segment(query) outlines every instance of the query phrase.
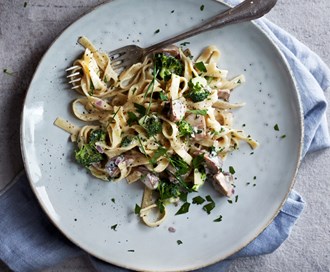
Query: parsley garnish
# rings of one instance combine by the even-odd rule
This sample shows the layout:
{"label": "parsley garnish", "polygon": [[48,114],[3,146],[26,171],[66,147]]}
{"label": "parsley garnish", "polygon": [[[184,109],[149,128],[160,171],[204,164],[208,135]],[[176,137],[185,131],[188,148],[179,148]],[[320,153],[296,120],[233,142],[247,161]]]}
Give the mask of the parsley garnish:
{"label": "parsley garnish", "polygon": [[205,7],[204,5],[201,5],[200,8],[201,11],[203,11]]}
{"label": "parsley garnish", "polygon": [[205,199],[200,196],[197,196],[193,198],[192,201],[193,204],[201,205],[202,204],[205,202]]}
{"label": "parsley garnish", "polygon": [[111,200],[114,204],[115,202],[115,198],[112,198]]}
{"label": "parsley garnish", "polygon": [[134,123],[138,121],[138,118],[135,113],[131,112],[127,112],[128,116],[128,118],[127,122],[129,126],[133,125]]}
{"label": "parsley garnish", "polygon": [[146,114],[146,110],[144,106],[137,103],[134,103],[134,107],[135,107],[137,112],[142,116],[144,116]]}
{"label": "parsley garnish", "polygon": [[141,208],[137,203],[135,206],[134,212],[136,213],[134,214],[140,214]]}
{"label": "parsley garnish", "polygon": [[187,203],[184,203],[176,213],[175,215],[178,215],[187,213],[189,211],[190,203],[186,202]]}
{"label": "parsley garnish", "polygon": [[184,243],[180,240],[177,240],[177,244],[180,245]]}
{"label": "parsley garnish", "polygon": [[26,8],[27,4],[27,2],[24,2],[24,8]]}
{"label": "parsley garnish", "polygon": [[164,92],[160,92],[159,94],[161,101],[168,101],[169,100],[167,96]]}
{"label": "parsley garnish", "polygon": [[221,222],[222,220],[222,215],[219,216],[219,217],[213,220],[213,222]]}
{"label": "parsley garnish", "polygon": [[160,29],[158,29],[153,33],[156,34],[160,32]]}
{"label": "parsley garnish", "polygon": [[234,175],[235,174],[235,170],[233,166],[229,166],[229,170],[230,174]]}
{"label": "parsley garnish", "polygon": [[165,155],[167,151],[165,148],[161,147],[159,147],[156,151],[153,156],[150,160],[150,161],[151,164],[155,164],[157,162],[158,158],[159,158]]}
{"label": "parsley garnish", "polygon": [[186,112],[198,115],[202,115],[203,116],[207,115],[207,109],[202,109],[204,110],[189,110]]}
{"label": "parsley garnish", "polygon": [[280,137],[282,139],[286,138],[286,135],[285,134]]}
{"label": "parsley garnish", "polygon": [[195,63],[195,67],[200,71],[203,72],[207,72],[207,70],[205,64],[202,62],[197,62],[199,63]]}
{"label": "parsley garnish", "polygon": [[279,127],[277,123],[274,127],[275,132],[276,131],[279,131]]}
{"label": "parsley garnish", "polygon": [[211,212],[215,207],[215,203],[209,194],[207,197],[206,195],[206,200],[210,202],[209,203],[203,206],[203,210],[207,212],[207,214],[210,214]]}
{"label": "parsley garnish", "polygon": [[111,226],[111,229],[115,231],[116,231],[116,229],[118,225],[119,224],[114,224],[116,225]]}
{"label": "parsley garnish", "polygon": [[184,46],[186,46],[191,43],[189,42],[184,42],[179,45]]}

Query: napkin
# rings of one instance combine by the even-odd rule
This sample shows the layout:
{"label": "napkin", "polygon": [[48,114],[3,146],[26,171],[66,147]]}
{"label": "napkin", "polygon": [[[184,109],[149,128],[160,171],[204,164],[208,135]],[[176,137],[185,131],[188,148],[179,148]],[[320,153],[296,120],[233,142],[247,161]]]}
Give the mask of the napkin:
{"label": "napkin", "polygon": [[[29,185],[26,175],[23,171],[16,177],[12,183],[0,193],[0,259],[8,265],[12,270],[21,272],[38,271],[55,266],[60,263],[77,256],[86,256],[97,271],[128,271],[101,261],[89,255],[66,239],[51,223],[40,207]],[[330,70],[317,55],[289,34],[266,19],[262,19],[255,21],[270,37],[278,46],[287,60],[293,72],[301,98],[303,108],[305,129],[304,136],[303,156],[308,152],[319,150],[330,146],[330,140],[325,113],[327,105],[324,93],[330,86]],[[299,194],[292,191],[282,209],[273,221],[257,238],[244,248],[226,260],[205,268],[200,269],[197,271],[210,272],[216,272],[225,271],[233,259],[270,253],[277,249],[289,235],[304,206],[304,202]],[[232,4],[236,1],[226,1]]]}

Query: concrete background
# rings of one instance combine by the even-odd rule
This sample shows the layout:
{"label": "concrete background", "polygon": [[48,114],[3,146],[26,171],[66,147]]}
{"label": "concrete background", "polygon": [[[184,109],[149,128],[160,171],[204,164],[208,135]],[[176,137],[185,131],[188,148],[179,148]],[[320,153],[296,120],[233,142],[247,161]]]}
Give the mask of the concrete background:
{"label": "concrete background", "polygon": [[[28,0],[25,7],[25,1],[17,0],[0,0],[0,140],[0,188],[4,187],[23,167],[20,151],[19,135],[20,117],[24,95],[38,62],[53,40],[68,25],[96,5],[105,2],[100,0],[56,0]],[[243,271],[330,271],[330,204],[329,200],[330,192],[329,180],[330,174],[330,149],[307,155],[303,161],[298,174],[295,189],[302,194],[307,204],[303,214],[297,223],[289,239],[274,253],[266,256],[237,260],[231,265],[230,272]],[[278,0],[278,5],[266,16],[303,42],[323,58],[326,64],[330,65],[330,0]],[[49,269],[44,272],[94,271],[88,262],[81,257]],[[0,262],[0,271],[10,271],[5,265]],[[14,76],[3,73],[3,68],[14,72]],[[326,95],[329,102],[330,95],[327,91]],[[328,109],[327,115],[329,120],[330,114]]]}

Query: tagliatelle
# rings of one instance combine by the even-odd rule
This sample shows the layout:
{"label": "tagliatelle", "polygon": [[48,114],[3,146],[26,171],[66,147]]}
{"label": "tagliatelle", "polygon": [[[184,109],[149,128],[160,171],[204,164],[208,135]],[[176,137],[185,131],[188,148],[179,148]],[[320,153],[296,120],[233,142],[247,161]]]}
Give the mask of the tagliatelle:
{"label": "tagliatelle", "polygon": [[[242,75],[230,80],[226,79],[228,72],[217,67],[220,51],[214,46],[208,46],[194,62],[188,53],[178,49],[176,55],[170,55],[164,51],[148,57],[141,63],[135,64],[119,75],[111,68],[111,61],[107,55],[98,51],[87,38],[83,37],[78,40],[85,48],[84,55],[73,63],[78,67],[74,71],[81,80],[73,83],[81,96],[72,103],[73,114],[80,120],[88,123],[85,127],[79,128],[60,118],[56,119],[55,124],[70,133],[72,141],[77,142],[78,148],[75,154],[77,161],[89,169],[92,175],[106,181],[119,181],[126,178],[129,184],[140,180],[145,186],[143,200],[139,213],[144,223],[152,228],[159,225],[166,217],[166,204],[178,200],[184,193],[198,190],[201,185],[209,179],[217,190],[228,197],[233,194],[233,180],[231,174],[222,170],[222,162],[230,152],[238,149],[241,141],[248,143],[253,149],[259,146],[257,142],[240,131],[233,128],[232,109],[242,107],[244,103],[228,103],[231,91],[245,81]],[[159,216],[153,221],[148,218],[149,213],[154,210],[158,211]]]}

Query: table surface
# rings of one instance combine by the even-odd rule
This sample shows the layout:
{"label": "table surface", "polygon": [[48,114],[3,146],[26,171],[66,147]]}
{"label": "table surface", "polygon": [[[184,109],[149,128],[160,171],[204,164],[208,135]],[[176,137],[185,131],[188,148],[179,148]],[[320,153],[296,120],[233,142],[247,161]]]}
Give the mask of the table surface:
{"label": "table surface", "polygon": [[[106,1],[96,0],[56,0],[32,0],[28,1],[14,0],[10,1],[0,0],[0,112],[0,138],[0,189],[10,182],[17,173],[23,169],[23,163],[21,158],[19,137],[20,131],[20,113],[27,88],[39,61],[53,40],[60,34],[63,29],[80,16],[95,6]],[[301,193],[307,204],[290,237],[278,250],[269,255],[251,258],[247,258],[234,261],[229,271],[297,271],[330,271],[330,203],[329,199],[330,191],[329,181],[330,173],[330,149],[307,155],[301,164],[294,189]],[[303,42],[313,50],[330,66],[330,52],[329,48],[330,40],[330,0],[278,0],[276,7],[266,16]],[[78,258],[48,269],[44,272],[89,271],[95,271],[84,258]],[[14,77],[2,72],[4,68],[15,72]],[[0,271],[10,271],[5,265],[0,263]],[[330,95],[327,91],[326,96],[329,102]],[[330,117],[328,109],[327,116],[329,121]]]}

